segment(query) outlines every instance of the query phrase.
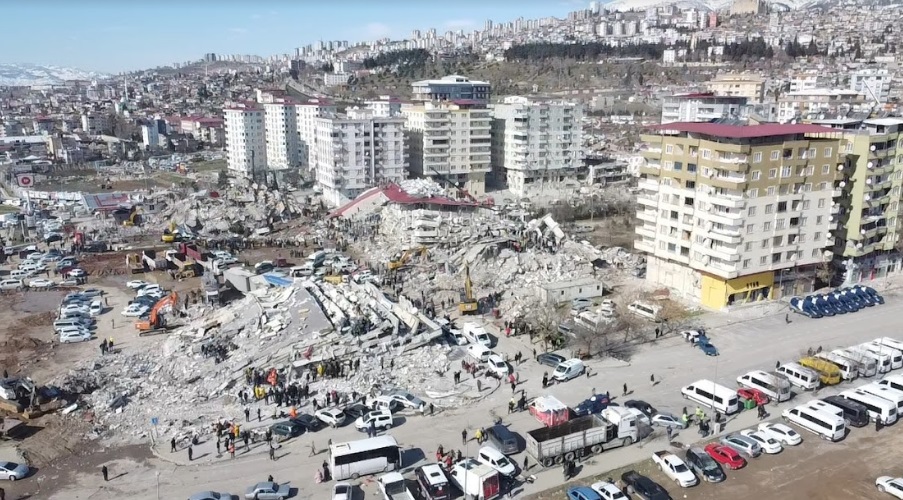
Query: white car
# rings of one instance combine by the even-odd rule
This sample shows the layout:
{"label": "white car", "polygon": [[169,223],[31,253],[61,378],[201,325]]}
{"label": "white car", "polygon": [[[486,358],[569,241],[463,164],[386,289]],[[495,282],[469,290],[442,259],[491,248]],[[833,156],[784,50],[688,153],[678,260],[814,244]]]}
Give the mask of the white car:
{"label": "white car", "polygon": [[146,295],[153,296],[158,294],[162,296],[163,292],[162,288],[157,284],[152,284],[142,288],[137,291],[136,296],[140,297]]}
{"label": "white car", "polygon": [[516,467],[504,454],[492,447],[483,447],[480,448],[476,457],[478,461],[490,466],[504,476],[509,477],[513,477],[517,472]]}
{"label": "white car", "polygon": [[394,419],[391,412],[387,410],[374,410],[364,415],[357,418],[355,422],[355,427],[360,431],[366,431],[370,426],[372,421],[376,429],[387,429],[391,428],[394,422]]}
{"label": "white car", "polygon": [[625,409],[637,417],[637,421],[647,426],[651,426],[651,422],[648,416],[636,408],[627,408]]}
{"label": "white car", "polygon": [[141,317],[149,311],[149,307],[139,304],[131,304],[121,312],[122,315],[128,317]]}
{"label": "white car", "polygon": [[509,369],[508,365],[498,354],[493,354],[488,357],[487,362],[488,369],[493,372],[503,377],[509,375]]}
{"label": "white car", "polygon": [[353,496],[353,487],[350,483],[344,482],[339,482],[334,485],[333,490],[332,496],[332,500],[352,500]]}
{"label": "white car", "polygon": [[131,280],[126,283],[127,287],[131,289],[137,290],[149,285],[150,285],[150,283],[143,280]]}
{"label": "white car", "polygon": [[903,478],[896,478],[889,476],[882,476],[877,478],[876,482],[876,486],[879,491],[883,493],[887,493],[899,499],[903,499]]}
{"label": "white car", "polygon": [[314,413],[315,417],[334,428],[341,425],[345,422],[346,416],[341,409],[335,408],[320,409]]}
{"label": "white car", "polygon": [[51,288],[55,286],[55,283],[51,280],[44,278],[37,278],[29,281],[29,287],[34,288]]}
{"label": "white car", "polygon": [[62,343],[74,343],[88,341],[92,340],[92,335],[89,331],[85,330],[64,330],[59,332],[59,341]]}
{"label": "white car", "polygon": [[616,485],[611,482],[605,481],[600,481],[591,485],[591,489],[600,495],[602,500],[627,500],[626,496]]}
{"label": "white car", "polygon": [[70,304],[65,306],[61,307],[60,311],[60,315],[73,314],[71,313],[86,315],[90,315],[90,310],[88,306],[74,304]]}
{"label": "white car", "polygon": [[766,454],[776,454],[781,452],[783,448],[780,442],[769,434],[764,432],[751,429],[740,431],[740,434],[756,441],[762,448]]}
{"label": "white car", "polygon": [[68,274],[72,277],[83,277],[87,276],[87,274],[84,270],[79,268],[75,268],[75,269],[70,270]]}
{"label": "white car", "polygon": [[801,435],[787,425],[780,423],[763,423],[758,425],[758,430],[772,437],[776,440],[780,442],[785,446],[794,446],[799,445],[802,441]]}
{"label": "white car", "polygon": [[685,330],[680,332],[681,336],[688,342],[695,343],[699,337],[704,335],[704,333],[698,330]]}
{"label": "white car", "polygon": [[97,316],[103,313],[104,307],[102,302],[98,300],[91,302],[89,308],[89,312],[90,316]]}
{"label": "white car", "polygon": [[656,413],[651,420],[651,424],[655,426],[666,427],[670,427],[673,429],[682,429],[686,427],[683,421],[677,416],[667,413]]}

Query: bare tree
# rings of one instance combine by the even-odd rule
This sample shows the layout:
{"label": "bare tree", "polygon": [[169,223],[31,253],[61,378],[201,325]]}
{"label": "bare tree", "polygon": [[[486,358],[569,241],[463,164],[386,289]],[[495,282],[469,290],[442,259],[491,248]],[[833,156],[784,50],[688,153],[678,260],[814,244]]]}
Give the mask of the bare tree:
{"label": "bare tree", "polygon": [[636,315],[628,309],[629,304],[639,301],[644,301],[645,297],[641,290],[637,289],[628,289],[621,292],[619,300],[615,304],[617,316],[617,329],[624,332],[624,341],[630,340],[633,336],[642,335],[647,325],[646,321]]}
{"label": "bare tree", "polygon": [[564,317],[554,304],[541,302],[537,300],[536,303],[531,305],[524,319],[527,324],[536,332],[543,344],[544,350],[548,351],[550,345],[555,345],[561,336],[558,327]]}
{"label": "bare tree", "polygon": [[686,308],[676,301],[669,299],[660,302],[661,309],[659,313],[659,316],[663,324],[664,329],[671,332],[685,329],[692,317],[690,313]]}
{"label": "bare tree", "polygon": [[825,258],[821,264],[820,263],[816,270],[816,276],[823,286],[830,286],[836,274],[836,269],[831,259]]}

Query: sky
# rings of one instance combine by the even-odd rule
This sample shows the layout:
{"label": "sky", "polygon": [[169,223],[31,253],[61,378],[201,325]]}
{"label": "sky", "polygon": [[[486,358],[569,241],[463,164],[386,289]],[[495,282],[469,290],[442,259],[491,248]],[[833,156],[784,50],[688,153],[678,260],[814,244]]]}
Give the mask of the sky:
{"label": "sky", "polygon": [[506,22],[522,16],[527,19],[549,16],[563,17],[571,11],[589,7],[589,0],[454,0],[449,2],[422,0],[340,0],[334,1],[293,0],[156,0],[18,0],[2,2],[3,28],[0,32],[0,63],[28,63],[69,67],[111,73],[141,69],[202,58],[205,53],[270,55],[292,53],[295,48],[322,40],[366,41],[388,36],[394,38],[408,37],[413,29],[445,31],[482,29],[485,21]]}

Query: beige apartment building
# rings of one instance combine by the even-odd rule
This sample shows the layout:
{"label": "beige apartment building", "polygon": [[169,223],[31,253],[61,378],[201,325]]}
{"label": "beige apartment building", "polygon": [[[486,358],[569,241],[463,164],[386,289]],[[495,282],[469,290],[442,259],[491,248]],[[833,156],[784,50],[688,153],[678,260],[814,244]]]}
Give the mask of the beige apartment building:
{"label": "beige apartment building", "polygon": [[640,168],[636,249],[647,253],[647,280],[668,287],[715,310],[734,304],[806,293],[814,288],[818,269],[829,257],[838,221],[832,219],[833,201],[848,195],[849,184],[844,181],[845,154],[840,151],[841,131],[810,124],[733,125],[683,122],[657,126],[656,133],[642,136],[648,147],[643,153],[647,163]]}
{"label": "beige apartment building", "polygon": [[733,96],[746,97],[749,103],[760,103],[764,102],[765,96],[765,79],[756,75],[748,74],[721,74],[712,80],[705,82],[707,90],[721,96]]}

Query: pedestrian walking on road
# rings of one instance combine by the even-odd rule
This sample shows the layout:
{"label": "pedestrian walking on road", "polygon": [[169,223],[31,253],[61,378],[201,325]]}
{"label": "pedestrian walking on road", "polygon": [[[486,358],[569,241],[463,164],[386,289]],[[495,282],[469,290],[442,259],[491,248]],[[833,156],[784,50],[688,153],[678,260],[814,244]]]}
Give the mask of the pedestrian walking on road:
{"label": "pedestrian walking on road", "polygon": [[462,443],[465,444],[466,444],[467,440],[467,433],[466,429],[461,431],[463,432],[461,433],[462,437]]}
{"label": "pedestrian walking on road", "polygon": [[275,454],[275,449],[272,443],[270,443],[269,448],[269,459],[273,461],[277,460],[276,459]]}
{"label": "pedestrian walking on road", "polygon": [[542,387],[543,389],[547,388],[548,384],[548,375],[546,371],[543,375],[542,380]]}
{"label": "pedestrian walking on road", "polygon": [[176,441],[174,437],[171,439],[170,445],[171,443],[171,452],[173,453],[177,451],[176,448]]}
{"label": "pedestrian walking on road", "polygon": [[221,456],[221,443],[218,437],[216,442],[217,452],[217,456]]}
{"label": "pedestrian walking on road", "polygon": [[433,403],[430,403],[429,405],[430,415],[432,416],[434,413],[434,407]]}
{"label": "pedestrian walking on road", "polygon": [[516,384],[515,382],[511,382],[510,386],[511,386],[512,393],[513,395],[516,391]]}
{"label": "pedestrian walking on road", "polygon": [[791,322],[790,318],[789,317],[789,313],[788,313],[786,314],[785,315],[785,320],[786,324],[790,324]]}
{"label": "pedestrian walking on road", "polygon": [[261,422],[261,410],[258,406],[257,410],[257,414],[258,422]]}
{"label": "pedestrian walking on road", "polygon": [[879,418],[876,418],[875,421],[875,428],[876,432],[879,432],[881,429],[882,424]]}
{"label": "pedestrian walking on road", "polygon": [[528,460],[528,456],[525,455],[522,468],[524,470],[522,471],[527,471],[529,468]]}
{"label": "pedestrian walking on road", "polygon": [[0,488],[0,500],[6,500],[5,488]]}
{"label": "pedestrian walking on road", "polygon": [[673,429],[671,426],[667,426],[666,429],[666,433],[669,444],[672,440]]}
{"label": "pedestrian walking on road", "polygon": [[245,407],[244,412],[246,418],[246,422],[249,422],[250,413],[250,409],[247,407]]}
{"label": "pedestrian walking on road", "polygon": [[650,374],[650,383],[653,387],[655,384],[655,378],[653,373],[651,376]]}
{"label": "pedestrian walking on road", "polygon": [[109,480],[108,475],[108,469],[105,464],[101,469],[102,475],[105,482]]}
{"label": "pedestrian walking on road", "polygon": [[193,460],[193,449],[191,445],[190,444],[187,450],[189,462]]}
{"label": "pedestrian walking on road", "polygon": [[308,456],[315,456],[317,453],[316,446],[315,448],[315,443],[312,441],[311,440],[310,447],[310,455]]}
{"label": "pedestrian walking on road", "polygon": [[229,445],[230,458],[234,459],[235,457],[235,447],[234,442],[230,442]]}
{"label": "pedestrian walking on road", "polygon": [[626,383],[624,384],[623,385],[623,396],[627,396],[628,387]]}

